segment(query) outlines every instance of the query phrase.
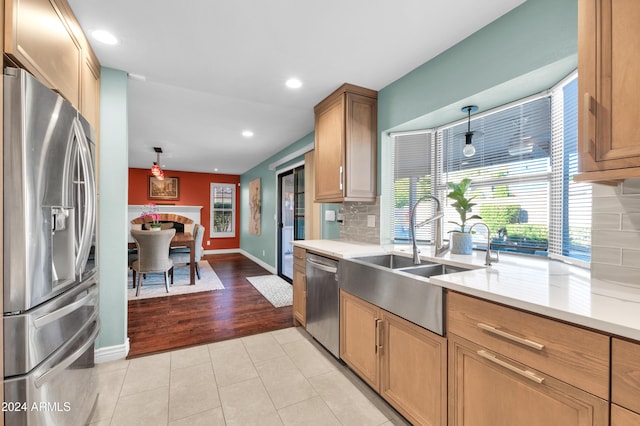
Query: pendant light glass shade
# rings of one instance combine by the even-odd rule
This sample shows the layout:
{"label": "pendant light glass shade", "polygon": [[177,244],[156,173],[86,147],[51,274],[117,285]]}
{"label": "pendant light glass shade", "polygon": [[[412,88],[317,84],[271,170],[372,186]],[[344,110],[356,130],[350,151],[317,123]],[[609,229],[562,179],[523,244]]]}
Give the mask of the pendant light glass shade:
{"label": "pendant light glass shade", "polygon": [[467,131],[465,134],[465,145],[463,149],[463,155],[466,157],[470,157],[474,155],[476,151],[475,147],[472,144],[472,139],[475,132],[470,131],[470,118],[471,112],[474,112],[478,110],[478,107],[474,105],[464,106],[461,110],[468,113],[468,126]]}
{"label": "pendant light glass shade", "polygon": [[162,153],[162,148],[156,147],[154,147],[154,150],[157,154],[157,161],[153,163],[153,167],[152,165],[151,170],[152,175],[156,177],[159,180],[163,180],[165,176],[163,171],[160,167],[159,162],[160,164],[160,153]]}

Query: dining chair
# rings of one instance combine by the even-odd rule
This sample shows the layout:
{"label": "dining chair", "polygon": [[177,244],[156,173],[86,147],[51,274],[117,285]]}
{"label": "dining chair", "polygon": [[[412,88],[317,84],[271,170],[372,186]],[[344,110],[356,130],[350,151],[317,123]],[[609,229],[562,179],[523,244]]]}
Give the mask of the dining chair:
{"label": "dining chair", "polygon": [[[195,248],[194,255],[195,270],[198,279],[200,279],[200,272],[198,263],[202,256],[203,251],[202,246],[203,238],[205,230],[204,226],[198,224],[194,226],[194,244]],[[170,257],[175,264],[185,263],[185,264],[189,265],[190,259],[190,249],[187,247],[178,247],[176,248],[172,248],[170,252]]]}
{"label": "dining chair", "polygon": [[171,241],[177,231],[174,228],[167,230],[154,231],[138,230],[131,230],[131,234],[136,243],[138,250],[138,259],[132,263],[133,270],[138,273],[138,287],[136,291],[136,297],[139,295],[142,283],[142,274],[163,272],[166,291],[169,293],[168,274],[173,272],[173,262],[169,255],[169,249]]}
{"label": "dining chair", "polygon": [[132,269],[133,288],[137,287],[136,286],[136,280],[137,276],[136,272],[133,268],[133,263],[138,259],[138,255],[137,248],[133,248],[135,249],[129,249],[128,252],[128,266],[131,271]]}

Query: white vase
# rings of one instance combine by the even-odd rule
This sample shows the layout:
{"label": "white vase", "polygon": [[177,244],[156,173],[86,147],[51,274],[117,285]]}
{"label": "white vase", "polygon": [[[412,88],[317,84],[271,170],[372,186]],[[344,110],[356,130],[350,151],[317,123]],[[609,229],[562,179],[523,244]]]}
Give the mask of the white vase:
{"label": "white vase", "polygon": [[472,254],[472,246],[473,242],[471,233],[461,232],[451,232],[451,254],[463,254],[465,255]]}

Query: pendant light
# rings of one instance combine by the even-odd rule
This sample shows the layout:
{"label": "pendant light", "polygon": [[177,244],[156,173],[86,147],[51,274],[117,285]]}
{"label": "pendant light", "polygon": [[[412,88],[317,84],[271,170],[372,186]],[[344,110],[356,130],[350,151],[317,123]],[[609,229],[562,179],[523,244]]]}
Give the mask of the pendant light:
{"label": "pendant light", "polygon": [[468,126],[467,130],[465,134],[465,145],[463,149],[463,155],[466,157],[470,157],[474,155],[476,151],[474,146],[472,144],[472,138],[474,134],[480,132],[472,132],[470,129],[470,117],[471,113],[477,111],[478,107],[474,105],[470,105],[462,108],[461,111],[463,112],[467,112],[468,116]]}
{"label": "pendant light", "polygon": [[163,152],[161,147],[155,147],[153,148],[157,155],[157,161],[153,163],[153,167],[152,165],[151,170],[152,175],[156,177],[159,180],[164,180],[164,172],[160,167],[160,154]]}

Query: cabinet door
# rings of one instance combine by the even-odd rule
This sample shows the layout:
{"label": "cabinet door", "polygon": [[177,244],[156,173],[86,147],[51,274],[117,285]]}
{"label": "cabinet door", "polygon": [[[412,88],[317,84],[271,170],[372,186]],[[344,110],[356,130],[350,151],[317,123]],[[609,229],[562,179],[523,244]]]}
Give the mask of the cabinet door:
{"label": "cabinet door", "polygon": [[381,321],[379,308],[348,293],[341,290],[340,295],[340,358],[346,362],[353,370],[375,390],[379,392],[380,374],[380,365],[378,355],[378,347],[380,339]]}
{"label": "cabinet door", "polygon": [[614,404],[611,404],[611,426],[635,426],[640,425],[640,414],[635,413],[631,411]]}
{"label": "cabinet door", "polygon": [[388,312],[382,310],[383,326],[383,337],[380,349],[382,365],[381,395],[414,425],[446,425],[446,363],[447,346],[446,339],[430,332]]}
{"label": "cabinet door", "polygon": [[637,76],[640,72],[640,33],[637,29],[637,24],[640,19],[640,3],[636,0],[579,0],[579,83],[580,89],[579,130],[581,171],[604,172],[601,176],[615,178],[614,170],[620,179],[640,175],[640,163],[640,127],[638,121],[640,81]]}
{"label": "cabinet door", "polygon": [[344,117],[344,96],[339,96],[332,102],[316,113],[315,128],[315,157],[316,177],[315,182],[316,190],[315,197],[316,201],[334,201],[343,199],[344,177],[344,148],[345,144]]}
{"label": "cabinet door", "polygon": [[82,53],[80,45],[67,22],[60,7],[56,4],[56,0],[7,0],[5,4],[5,13],[7,26],[5,30],[5,53],[14,59],[45,84],[59,92],[78,109],[80,101],[80,69]]}
{"label": "cabinet door", "polygon": [[627,341],[616,338],[613,338],[611,344],[611,398],[612,402],[619,405],[634,411],[640,413],[640,344]]}
{"label": "cabinet door", "polygon": [[347,93],[346,104],[346,136],[344,181],[345,189],[345,199],[356,201],[372,201],[376,198],[377,130],[377,100],[369,97],[355,94]]}
{"label": "cabinet door", "polygon": [[297,325],[296,321],[305,328],[306,324],[306,270],[295,264],[293,274],[293,305],[294,325]]}
{"label": "cabinet door", "polygon": [[89,122],[99,135],[99,110],[100,88],[100,72],[99,65],[89,56],[84,56],[81,78],[82,85],[81,88],[81,105],[80,112]]}
{"label": "cabinet door", "polygon": [[454,335],[449,334],[449,425],[497,426],[509,426],[516,425],[539,426],[558,425],[569,426],[608,425],[608,406],[607,402],[588,393],[525,366]]}

